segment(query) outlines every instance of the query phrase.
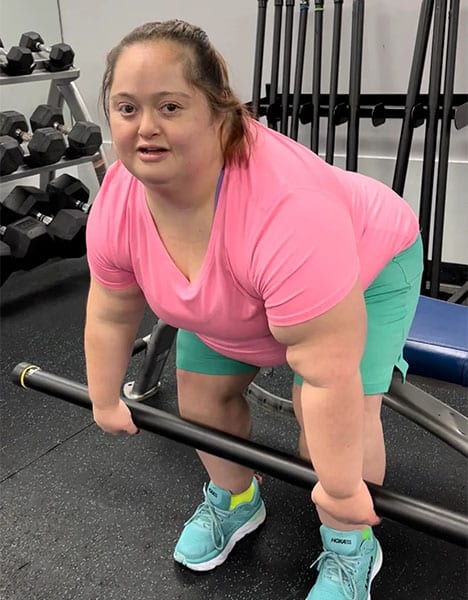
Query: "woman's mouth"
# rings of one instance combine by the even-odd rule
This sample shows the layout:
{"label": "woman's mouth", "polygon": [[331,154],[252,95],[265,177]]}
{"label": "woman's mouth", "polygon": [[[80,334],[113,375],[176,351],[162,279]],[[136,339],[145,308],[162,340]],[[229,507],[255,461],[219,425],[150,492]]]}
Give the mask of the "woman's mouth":
{"label": "woman's mouth", "polygon": [[169,151],[165,148],[157,146],[141,146],[137,149],[137,153],[141,159],[146,161],[151,160],[158,160],[166,156]]}

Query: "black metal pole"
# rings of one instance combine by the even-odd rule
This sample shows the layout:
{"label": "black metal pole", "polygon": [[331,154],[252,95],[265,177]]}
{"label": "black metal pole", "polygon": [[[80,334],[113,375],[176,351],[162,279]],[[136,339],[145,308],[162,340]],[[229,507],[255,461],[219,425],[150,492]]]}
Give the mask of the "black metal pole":
{"label": "black metal pole", "polygon": [[157,386],[161,376],[168,356],[170,352],[177,333],[177,329],[160,320],[153,328],[151,335],[147,343],[146,354],[145,358],[136,376],[132,389],[133,399],[147,395],[148,391],[154,390]]}
{"label": "black metal pole", "polygon": [[329,98],[329,102],[327,126],[326,153],[325,161],[333,165],[334,159],[335,135],[336,122],[335,121],[335,109],[337,102],[339,67],[341,39],[342,17],[342,10],[343,0],[335,0],[334,7],[331,62],[330,73]]}
{"label": "black metal pole", "polygon": [[297,140],[298,136],[299,122],[299,112],[301,99],[304,61],[307,25],[310,1],[308,0],[301,0],[300,5],[300,14],[298,34],[296,59],[293,101],[290,135],[292,139]]}
{"label": "black metal pole", "polygon": [[[276,106],[277,101],[279,74],[279,69],[281,45],[282,18],[284,0],[275,0],[274,22],[272,46],[272,56],[269,100],[269,106],[272,107]],[[268,113],[267,116],[268,127],[277,130],[277,120],[276,116],[268,118]]]}
{"label": "black metal pole", "polygon": [[[317,476],[307,463],[274,449],[183,420],[164,411],[156,409],[144,404],[126,400],[136,426],[221,457],[264,472],[294,485],[311,490],[317,481]],[[468,546],[468,519],[465,515],[435,506],[429,503],[404,496],[381,486],[368,484],[377,513],[381,516],[389,518],[439,538],[464,547]],[[17,385],[38,391],[88,409],[92,407],[86,386],[44,371],[38,367],[27,363],[19,363],[12,371],[12,381]]]}
{"label": "black metal pole", "polygon": [[422,292],[426,292],[426,283],[428,275],[428,261],[430,230],[431,223],[433,187],[436,155],[439,105],[441,86],[444,43],[447,7],[447,0],[436,0],[435,4],[431,59],[428,96],[428,109],[424,144],[419,213],[419,221],[423,246],[424,272],[422,283]]}
{"label": "black metal pole", "polygon": [[294,10],[295,0],[286,0],[285,31],[285,37],[283,59],[282,92],[281,133],[288,135],[289,96],[291,75],[292,47],[293,28],[294,16]]}
{"label": "black metal pole", "polygon": [[349,115],[347,141],[346,162],[346,169],[352,171],[357,171],[359,134],[359,110],[361,87],[362,55],[363,49],[364,4],[364,0],[353,0],[350,69],[349,102]]}
{"label": "black metal pole", "polygon": [[438,162],[434,222],[432,248],[430,282],[430,296],[438,298],[440,282],[440,268],[441,264],[446,194],[451,124],[451,116],[453,97],[459,15],[459,0],[451,0],[448,16],[447,50],[446,54],[443,105]]}
{"label": "black metal pole", "polygon": [[413,123],[414,109],[420,90],[427,48],[433,13],[434,4],[434,0],[423,0],[421,4],[416,37],[406,97],[404,118],[403,118],[398,147],[392,186],[393,190],[403,197],[414,127]]}
{"label": "black metal pole", "polygon": [[268,0],[258,0],[257,28],[256,33],[256,42],[254,66],[252,101],[252,112],[255,118],[259,118],[259,111],[261,92],[262,77],[266,24],[266,16]]}
{"label": "black metal pole", "polygon": [[323,21],[323,0],[315,0],[314,5],[314,42],[313,65],[312,90],[312,113],[310,147],[313,152],[318,153],[319,147],[320,113],[321,72],[322,62]]}

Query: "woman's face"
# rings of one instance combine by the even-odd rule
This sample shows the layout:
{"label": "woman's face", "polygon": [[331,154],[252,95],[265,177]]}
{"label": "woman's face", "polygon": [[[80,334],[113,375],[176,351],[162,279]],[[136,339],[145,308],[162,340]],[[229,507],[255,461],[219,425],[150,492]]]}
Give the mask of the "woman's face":
{"label": "woman's face", "polygon": [[222,164],[220,140],[220,120],[213,117],[205,97],[199,90],[189,85],[183,74],[183,49],[173,43],[157,41],[134,44],[124,49],[117,61],[109,97],[109,120],[116,154],[130,172],[149,188],[157,188],[163,185],[179,184],[185,180],[189,182],[215,164]]}

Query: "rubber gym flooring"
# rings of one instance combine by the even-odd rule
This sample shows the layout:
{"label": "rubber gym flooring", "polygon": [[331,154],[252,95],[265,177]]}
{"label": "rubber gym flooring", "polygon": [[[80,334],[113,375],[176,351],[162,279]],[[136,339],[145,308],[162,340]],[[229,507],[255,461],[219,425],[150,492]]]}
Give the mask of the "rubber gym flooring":
{"label": "rubber gym flooring", "polygon": [[[173,562],[172,551],[182,525],[200,501],[204,475],[192,448],[144,431],[132,438],[107,436],[94,425],[89,411],[32,391],[24,391],[10,383],[10,372],[19,361],[28,360],[46,370],[85,383],[82,337],[88,276],[85,258],[49,263],[29,272],[14,274],[1,288],[2,332],[1,465],[1,527],[0,600],[280,600],[305,599],[315,574],[309,567],[320,551],[317,519],[312,511],[307,491],[265,475],[262,488],[268,515],[262,528],[238,544],[226,563],[209,573],[194,574]],[[373,586],[372,600],[456,600],[467,597],[466,550],[386,519],[377,532],[384,549],[384,566]],[[387,408],[383,412],[388,451],[387,487],[457,511],[466,511],[466,462],[459,453]],[[255,441],[295,454],[297,429],[292,418],[263,407],[253,406]],[[409,380],[466,413],[466,388],[412,376]],[[165,370],[157,406],[176,413],[173,356]],[[279,370],[272,381],[276,393],[288,395],[289,377]],[[141,336],[150,332],[155,319],[148,312],[141,327]],[[135,356],[129,369],[128,380],[139,362]]]}

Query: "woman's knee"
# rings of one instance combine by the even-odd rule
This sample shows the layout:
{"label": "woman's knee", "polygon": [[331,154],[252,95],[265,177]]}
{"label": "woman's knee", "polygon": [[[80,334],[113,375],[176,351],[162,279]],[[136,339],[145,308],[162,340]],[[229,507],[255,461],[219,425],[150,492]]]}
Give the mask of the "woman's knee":
{"label": "woman's knee", "polygon": [[177,376],[178,398],[179,411],[182,416],[196,416],[214,410],[221,410],[234,402],[245,402],[242,395],[244,390],[255,376],[255,373],[238,375],[209,375],[177,369]]}

